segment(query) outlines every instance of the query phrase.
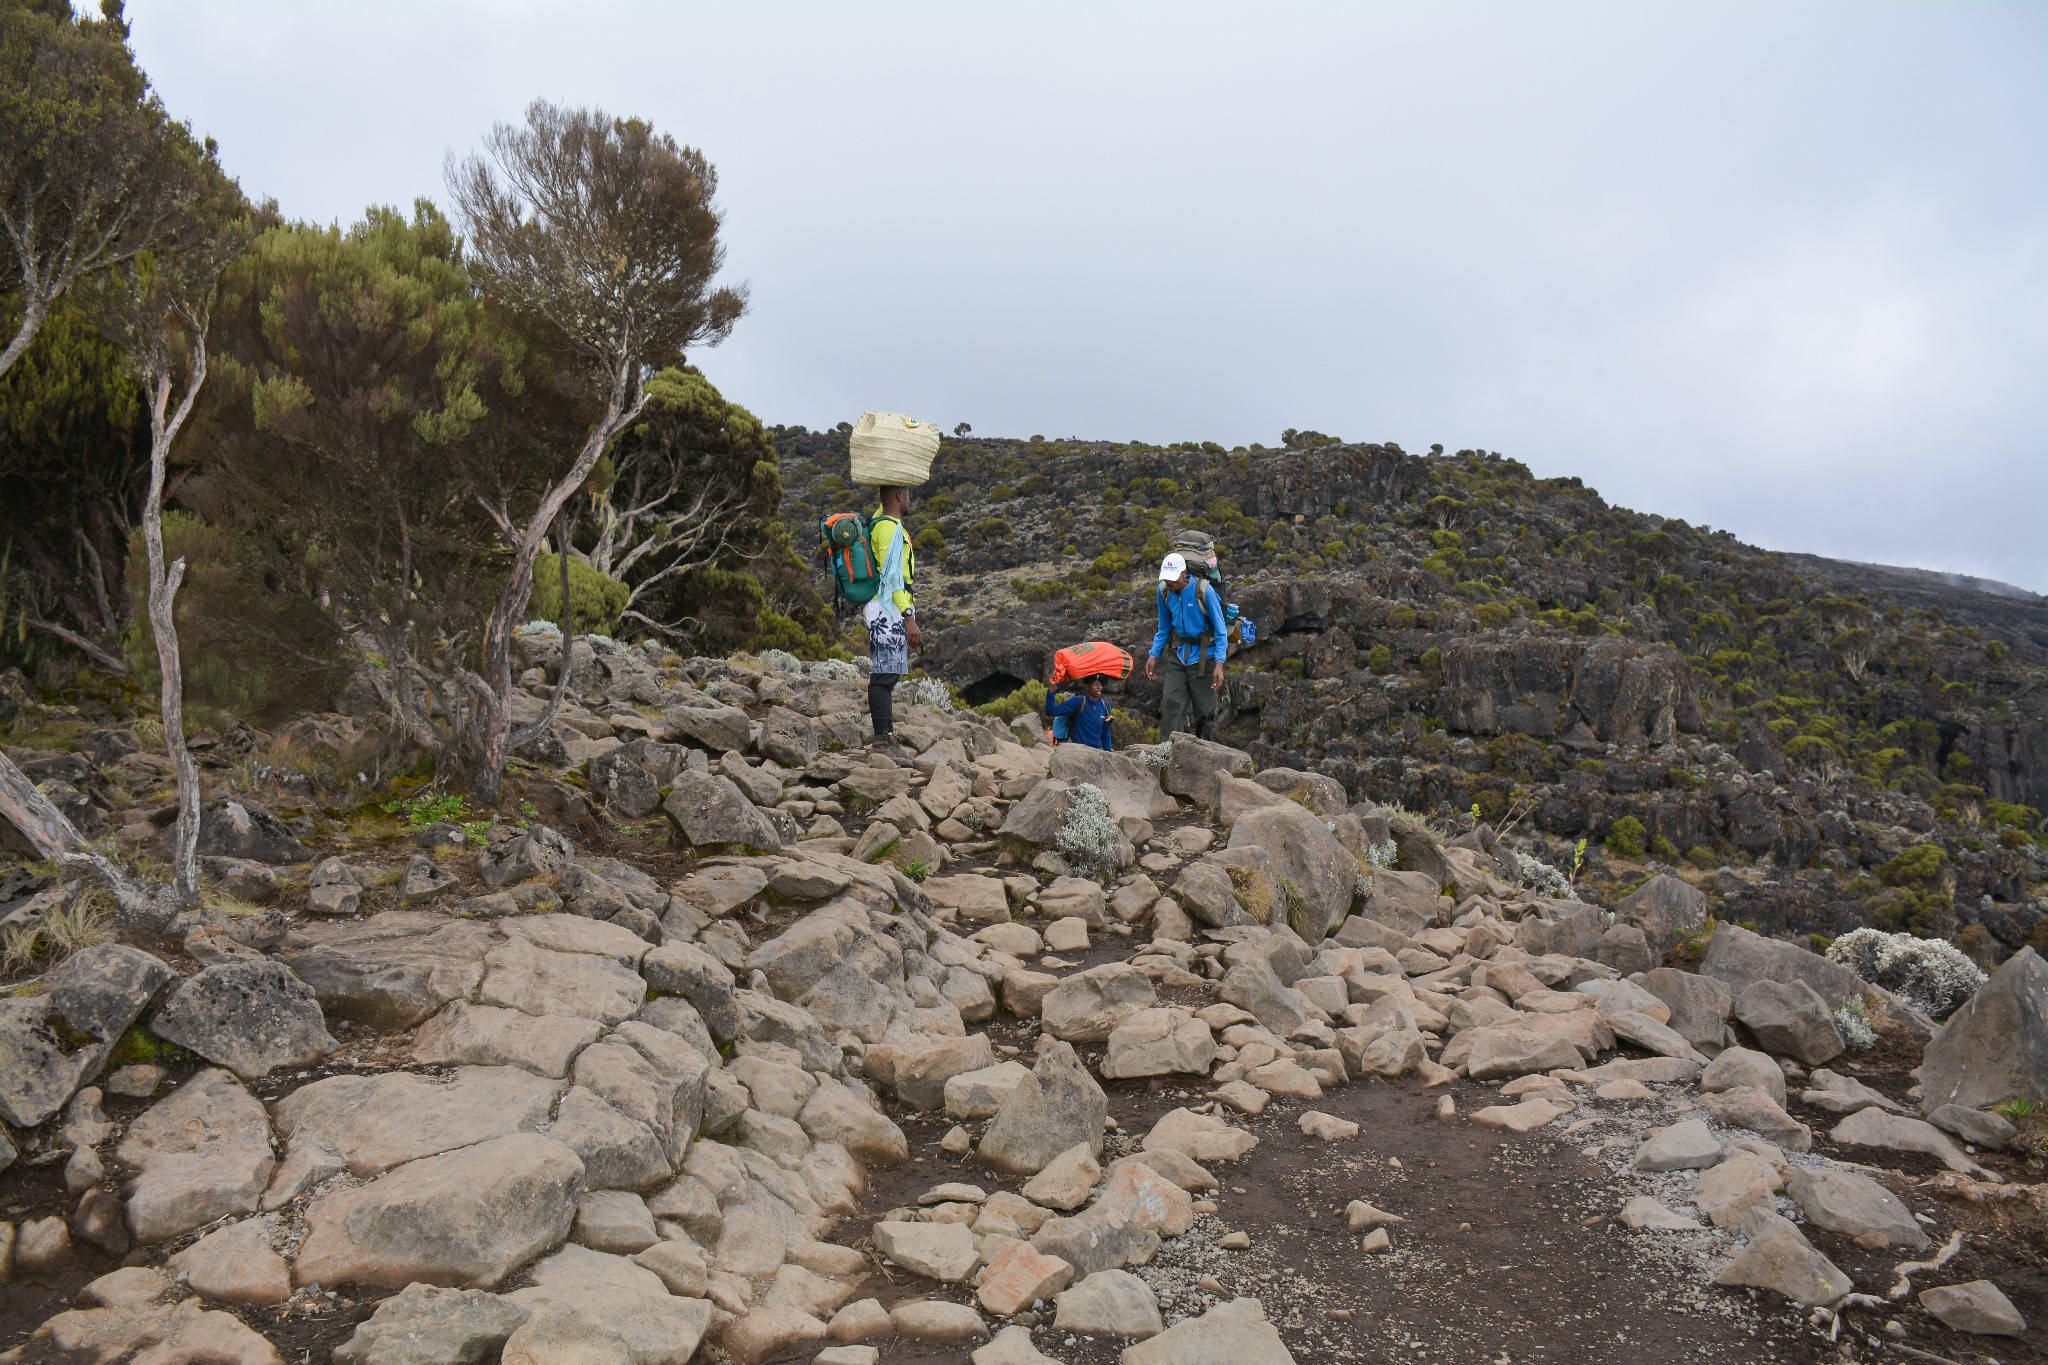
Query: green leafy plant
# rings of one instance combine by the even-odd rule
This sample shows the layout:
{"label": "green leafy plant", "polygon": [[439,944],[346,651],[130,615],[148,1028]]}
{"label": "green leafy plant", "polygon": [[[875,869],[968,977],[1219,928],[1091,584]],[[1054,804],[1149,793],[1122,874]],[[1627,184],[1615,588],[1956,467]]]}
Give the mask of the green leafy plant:
{"label": "green leafy plant", "polygon": [[403,815],[409,829],[415,831],[443,822],[461,823],[469,812],[466,800],[461,794],[449,792],[423,791],[409,797],[382,803],[380,808],[388,814]]}
{"label": "green leafy plant", "polygon": [[1572,864],[1568,878],[1568,885],[1575,886],[1576,880],[1584,865],[1588,842],[1585,838],[1580,838],[1574,846]]}
{"label": "green leafy plant", "polygon": [[466,842],[481,846],[489,841],[494,822],[487,820],[462,822],[461,827]]}
{"label": "green leafy plant", "polygon": [[1995,1107],[1995,1112],[2016,1124],[2024,1124],[2040,1116],[2043,1112],[2043,1106],[2026,1097],[2017,1097]]}

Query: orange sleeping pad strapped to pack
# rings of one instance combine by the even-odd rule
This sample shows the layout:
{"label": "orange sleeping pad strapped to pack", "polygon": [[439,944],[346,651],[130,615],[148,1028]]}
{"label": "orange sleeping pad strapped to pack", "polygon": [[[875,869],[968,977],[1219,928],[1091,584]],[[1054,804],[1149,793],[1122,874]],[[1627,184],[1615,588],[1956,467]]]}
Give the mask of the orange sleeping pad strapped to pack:
{"label": "orange sleeping pad strapped to pack", "polygon": [[1119,679],[1128,678],[1133,668],[1133,657],[1110,642],[1094,641],[1056,651],[1051,681],[1055,685],[1064,680],[1100,676]]}

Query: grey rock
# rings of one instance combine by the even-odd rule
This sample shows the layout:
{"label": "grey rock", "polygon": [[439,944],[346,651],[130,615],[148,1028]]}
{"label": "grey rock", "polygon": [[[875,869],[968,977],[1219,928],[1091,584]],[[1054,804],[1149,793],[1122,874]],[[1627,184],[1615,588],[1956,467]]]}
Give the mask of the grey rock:
{"label": "grey rock", "polygon": [[103,942],[77,950],[47,977],[51,1003],[72,1028],[103,1041],[117,1041],[174,974],[158,957],[128,945]]}
{"label": "grey rock", "polygon": [[285,956],[286,965],[311,988],[325,1015],[385,1028],[411,1027],[452,1002],[468,998],[484,976],[484,957],[499,940],[492,927],[471,921],[454,921],[434,912],[411,910],[384,913],[345,923],[320,923],[303,926],[297,935],[310,945]]}
{"label": "grey rock", "polygon": [[1698,1049],[1716,1051],[1727,1046],[1731,1038],[1728,1021],[1733,1009],[1733,996],[1726,984],[1716,978],[1677,969],[1659,967],[1644,973],[1640,985],[1671,1009],[1668,1025]]}
{"label": "grey rock", "polygon": [[1795,1167],[1786,1183],[1786,1190],[1808,1223],[1855,1239],[1874,1233],[1883,1234],[1891,1246],[1912,1250],[1927,1247],[1931,1241],[1904,1203],[1877,1181],[1850,1171],[1811,1166]]}
{"label": "grey rock", "polygon": [[1912,1151],[1934,1156],[1950,1169],[1964,1174],[1981,1175],[1984,1169],[1966,1156],[1950,1137],[1925,1121],[1890,1113],[1873,1106],[1852,1114],[1836,1125],[1831,1134],[1835,1142],[1896,1151]]}
{"label": "grey rock", "polygon": [[881,1166],[896,1165],[908,1159],[907,1139],[894,1123],[836,1083],[821,1083],[808,1099],[797,1117],[807,1135],[819,1143],[837,1143],[865,1164]]}
{"label": "grey rock", "polygon": [[1713,1060],[1700,1075],[1700,1087],[1703,1092],[1712,1093],[1746,1086],[1764,1090],[1781,1107],[1786,1103],[1786,1085],[1783,1071],[1769,1055],[1750,1049],[1730,1047]]}
{"label": "grey rock", "polygon": [[660,805],[660,783],[654,774],[622,748],[591,759],[588,765],[590,789],[614,812],[628,819],[641,819],[653,813]]}
{"label": "grey rock", "polygon": [[1157,776],[1149,767],[1126,756],[1078,744],[1057,746],[1052,752],[1048,768],[1049,778],[1075,785],[1092,784],[1103,792],[1112,820],[1137,819],[1155,821],[1171,817],[1179,807],[1172,797],[1162,790]]}
{"label": "grey rock", "polygon": [[1858,1080],[1835,1072],[1825,1067],[1819,1067],[1811,1073],[1812,1085],[1801,1093],[1802,1103],[1837,1114],[1845,1115],[1873,1105],[1896,1112],[1902,1107],[1878,1091]]}
{"label": "grey rock", "polygon": [[325,1028],[324,1017],[314,991],[283,964],[268,960],[240,960],[209,967],[171,988],[151,1019],[151,1029],[157,1036],[177,1044],[248,1079],[260,1078],[279,1068],[309,1066],[338,1046]]}
{"label": "grey rock", "polygon": [[1700,973],[1721,980],[1738,999],[1749,985],[1765,981],[1784,983],[1802,982],[1813,989],[1832,1011],[1849,995],[1870,992],[1870,987],[1847,968],[1826,959],[1799,945],[1765,937],[1732,924],[1718,924],[1700,965]]}
{"label": "grey rock", "polygon": [[314,855],[294,836],[281,820],[265,808],[252,802],[231,799],[212,803],[202,810],[197,848],[198,855],[241,859],[268,864],[292,864],[310,861]]}
{"label": "grey rock", "polygon": [[1045,995],[1041,1003],[1042,1026],[1055,1037],[1072,1042],[1103,1043],[1122,1021],[1154,1004],[1155,990],[1143,971],[1128,964],[1106,964],[1069,976]]}
{"label": "grey rock", "polygon": [[1812,1137],[1811,1130],[1791,1117],[1766,1091],[1754,1087],[1743,1086],[1702,1095],[1702,1106],[1722,1127],[1751,1131],[1789,1151],[1804,1152],[1811,1150]]}
{"label": "grey rock", "polygon": [[420,905],[451,893],[459,887],[459,880],[425,854],[417,854],[409,860],[398,887],[398,898],[402,904],[409,906]]}
{"label": "grey rock", "polygon": [[1701,928],[1707,915],[1708,903],[1704,893],[1672,874],[1660,873],[1621,901],[1615,907],[1617,923],[1637,926],[1643,930],[1655,956],[1659,958],[1678,944],[1681,932],[1693,932]]}
{"label": "grey rock", "polygon": [[1714,1283],[1725,1286],[1744,1286],[1770,1290],[1804,1306],[1829,1305],[1854,1289],[1854,1281],[1814,1248],[1792,1222],[1761,1207],[1752,1213],[1742,1228],[1749,1241],[1716,1275]]}
{"label": "grey rock", "polygon": [[1121,1365],[1294,1365],[1294,1359],[1277,1331],[1266,1318],[1259,1299],[1246,1297],[1220,1304],[1198,1317],[1184,1320],[1159,1335],[1125,1349]]}
{"label": "grey rock", "polygon": [[2026,1332],[2026,1321],[2001,1290],[1989,1280],[1981,1279],[1961,1284],[1926,1288],[1919,1293],[1919,1300],[1924,1308],[1952,1330],[1979,1334],[2016,1336]]}
{"label": "grey rock", "polygon": [[1244,778],[1252,776],[1254,764],[1249,753],[1187,734],[1173,736],[1169,759],[1161,778],[1162,788],[1170,794],[1187,798],[1213,812],[1216,807],[1216,780],[1219,775]]}
{"label": "grey rock", "polygon": [[273,1210],[341,1171],[366,1179],[411,1161],[522,1131],[534,1131],[546,1124],[562,1085],[513,1066],[471,1066],[444,1082],[406,1072],[330,1077],[302,1087],[276,1102],[273,1114],[276,1129],[286,1143],[286,1152],[263,1203]]}
{"label": "grey rock", "polygon": [[566,1236],[574,1219],[576,1194],[585,1170],[573,1150],[550,1137],[522,1132],[409,1163],[365,1185],[320,1196],[306,1208],[307,1232],[294,1266],[295,1282],[398,1288],[419,1281],[485,1289]]}
{"label": "grey rock", "polygon": [[622,1113],[587,1088],[572,1087],[561,1100],[549,1134],[572,1149],[585,1167],[586,1188],[647,1189],[667,1181],[674,1172],[664,1143],[651,1127]]}
{"label": "grey rock", "polygon": [[876,1249],[904,1269],[948,1284],[965,1280],[979,1262],[973,1234],[968,1225],[957,1223],[901,1222],[884,1221],[874,1224],[871,1234]]}
{"label": "grey rock", "polygon": [[174,1238],[221,1218],[255,1211],[274,1170],[269,1123],[263,1107],[226,1071],[211,1068],[193,1077],[134,1121],[116,1151],[116,1161],[132,1173],[127,1208],[128,1223],[136,1241],[147,1244]]}
{"label": "grey rock", "polygon": [[1097,1157],[1101,1153],[1107,1109],[1107,1098],[1069,1044],[1061,1040],[1046,1047],[1037,1060],[1030,1077],[1020,1083],[991,1122],[977,1150],[979,1159],[999,1169],[1024,1174],[1037,1173],[1068,1148],[1084,1143]]}
{"label": "grey rock", "polygon": [[[1449,901],[1440,894],[1440,884],[1428,873],[1388,868],[1375,871],[1371,879],[1371,889],[1358,917],[1382,925],[1404,936],[1411,935],[1440,920],[1449,906]],[[1353,931],[1350,941],[1357,942],[1361,926]],[[1348,940],[1341,932],[1340,943]]]}
{"label": "grey rock", "polygon": [[571,1237],[576,1243],[594,1250],[629,1256],[653,1246],[661,1240],[656,1231],[653,1215],[640,1195],[620,1190],[595,1190],[578,1195]]}
{"label": "grey rock", "polygon": [[478,1365],[495,1359],[509,1337],[528,1317],[530,1311],[492,1293],[413,1284],[381,1304],[370,1318],[358,1326],[350,1339],[334,1350],[335,1365]]}
{"label": "grey rock", "polygon": [[1227,869],[1221,864],[1206,859],[1189,864],[1181,873],[1173,887],[1175,897],[1193,920],[1209,927],[1218,927],[1245,922],[1249,919],[1238,904],[1235,888]]}
{"label": "grey rock", "polygon": [[1935,1109],[1928,1116],[1929,1123],[1978,1147],[1997,1148],[2006,1145],[2019,1133],[2017,1127],[1997,1113],[1947,1103]]}
{"label": "grey rock", "polygon": [[[586,1335],[613,1334],[624,1344],[634,1365],[687,1365],[709,1329],[715,1309],[707,1299],[673,1296],[655,1273],[623,1258],[568,1244],[531,1267],[532,1286],[515,1291],[506,1297],[540,1314],[562,1312],[582,1320]],[[533,1365],[551,1365],[562,1356],[553,1352],[533,1358]],[[507,1343],[510,1356],[516,1343]]]}
{"label": "grey rock", "polygon": [[1349,913],[1358,877],[1358,862],[1331,834],[1322,820],[1289,800],[1279,805],[1248,813],[1237,821],[1231,833],[1229,848],[1256,847],[1264,849],[1285,898],[1285,923],[1308,943],[1318,943]]}
{"label": "grey rock", "polygon": [[641,974],[650,988],[684,998],[695,1008],[719,1044],[729,1043],[740,1034],[742,1023],[733,971],[695,944],[670,942],[645,955],[640,965]]}
{"label": "grey rock", "polygon": [[1828,1003],[1803,980],[1788,982],[1760,980],[1743,987],[1736,998],[1735,1016],[1766,1050],[1791,1057],[1809,1066],[1823,1065],[1847,1050]]}
{"label": "grey rock", "polygon": [[567,867],[574,855],[573,847],[565,836],[545,825],[535,824],[523,831],[514,828],[497,832],[478,856],[478,870],[489,886],[500,887],[538,877],[557,876]]}
{"label": "grey rock", "polygon": [[669,708],[663,713],[667,728],[666,739],[691,741],[714,753],[744,750],[751,739],[751,724],[744,710],[714,702],[707,698],[694,698],[690,701]]}
{"label": "grey rock", "polygon": [[1121,1269],[1098,1270],[1055,1296],[1056,1314],[1054,1329],[1089,1335],[1107,1335],[1138,1339],[1153,1337],[1165,1329],[1154,1292],[1137,1276]]}
{"label": "grey rock", "polygon": [[423,1065],[516,1066],[552,1078],[565,1078],[574,1056],[597,1039],[604,1027],[595,1020],[558,1015],[533,1016],[519,1010],[458,1001],[425,1023],[415,1035],[413,1058]]}
{"label": "grey rock", "polygon": [[1215,1061],[1217,1053],[1212,1033],[1202,1021],[1175,1010],[1147,1008],[1126,1017],[1110,1032],[1100,1074],[1108,1078],[1127,1079],[1178,1074],[1205,1075]]}
{"label": "grey rock", "polygon": [[520,937],[493,947],[485,957],[486,971],[478,997],[481,1003],[513,1008],[535,1016],[579,1016],[614,1025],[632,1017],[644,1002],[647,984],[638,974],[608,957],[582,952],[564,952],[536,946]]}
{"label": "grey rock", "polygon": [[2048,1105],[2048,964],[2030,946],[2013,955],[1992,974],[1971,1000],[1956,1011],[1926,1047],[1921,1070],[1923,1104],[1932,1109],[1951,1104],[1978,1110],[2019,1097]]}
{"label": "grey rock", "polygon": [[1705,1169],[1718,1163],[1724,1155],[1724,1148],[1702,1119],[1694,1118],[1669,1126],[1652,1135],[1642,1144],[1634,1165],[1638,1171],[1659,1172],[1687,1169]]}
{"label": "grey rock", "polygon": [[687,771],[678,774],[662,807],[683,840],[695,847],[732,845],[767,853],[779,852],[784,842],[769,819],[729,778]]}
{"label": "grey rock", "polygon": [[1262,955],[1251,955],[1229,968],[1218,987],[1218,999],[1249,1011],[1265,1029],[1284,1039],[1303,1026],[1309,1017],[1300,998],[1280,981],[1267,958]]}

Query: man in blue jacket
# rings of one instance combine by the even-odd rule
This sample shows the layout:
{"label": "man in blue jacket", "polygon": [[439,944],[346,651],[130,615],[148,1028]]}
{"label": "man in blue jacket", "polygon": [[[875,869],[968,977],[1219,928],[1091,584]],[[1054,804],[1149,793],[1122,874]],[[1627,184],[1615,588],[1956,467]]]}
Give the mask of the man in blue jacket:
{"label": "man in blue jacket", "polygon": [[1055,701],[1049,688],[1043,710],[1048,718],[1067,720],[1065,742],[1077,743],[1113,752],[1110,706],[1103,700],[1104,677],[1096,675],[1076,681],[1080,693]]}
{"label": "man in blue jacket", "polygon": [[[1193,711],[1192,733],[1209,739],[1217,713],[1227,651],[1227,628],[1221,596],[1210,583],[1190,575],[1183,555],[1170,552],[1161,563],[1157,596],[1158,626],[1146,663],[1146,678],[1158,681],[1161,655],[1167,656],[1162,691],[1160,736],[1163,741],[1181,727],[1184,712]],[[1213,667],[1205,678],[1204,660],[1213,660]]]}

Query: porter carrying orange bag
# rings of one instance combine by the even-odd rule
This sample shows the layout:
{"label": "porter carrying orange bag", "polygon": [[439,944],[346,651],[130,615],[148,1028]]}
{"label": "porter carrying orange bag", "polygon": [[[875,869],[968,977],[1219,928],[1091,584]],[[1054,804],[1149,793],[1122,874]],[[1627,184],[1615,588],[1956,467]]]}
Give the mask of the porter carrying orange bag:
{"label": "porter carrying orange bag", "polygon": [[1117,679],[1128,678],[1133,668],[1133,660],[1130,654],[1111,643],[1096,641],[1058,650],[1054,656],[1054,666],[1050,681],[1054,685],[1066,680],[1098,676]]}

